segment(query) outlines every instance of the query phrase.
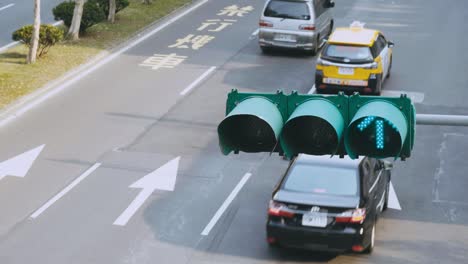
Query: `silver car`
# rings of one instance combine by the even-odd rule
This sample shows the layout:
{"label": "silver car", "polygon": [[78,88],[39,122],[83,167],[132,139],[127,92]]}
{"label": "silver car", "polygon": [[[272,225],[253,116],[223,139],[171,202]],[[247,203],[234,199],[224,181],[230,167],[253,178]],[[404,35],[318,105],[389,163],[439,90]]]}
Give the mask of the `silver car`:
{"label": "silver car", "polygon": [[333,21],[330,9],[336,4],[331,0],[267,0],[259,22],[259,42],[261,49],[265,52],[275,47],[301,49],[309,51],[315,55],[323,41],[332,32],[333,26]]}

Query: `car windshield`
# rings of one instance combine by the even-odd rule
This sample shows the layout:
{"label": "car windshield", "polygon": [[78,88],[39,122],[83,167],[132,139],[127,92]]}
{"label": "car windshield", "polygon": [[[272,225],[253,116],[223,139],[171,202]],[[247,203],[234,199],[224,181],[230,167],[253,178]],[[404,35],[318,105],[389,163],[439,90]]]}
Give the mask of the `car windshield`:
{"label": "car windshield", "polygon": [[344,59],[355,60],[373,60],[373,59],[370,48],[365,46],[359,46],[339,45],[332,44],[327,46],[323,53],[323,55],[327,57]]}
{"label": "car windshield", "polygon": [[264,12],[264,16],[271,17],[283,18],[303,20],[310,20],[310,15],[309,10],[307,4],[304,2],[293,1],[279,0],[271,0]]}
{"label": "car windshield", "polygon": [[291,169],[283,186],[284,189],[291,191],[310,193],[318,194],[355,196],[358,191],[358,175],[355,168],[343,167],[335,167],[311,165],[298,163]]}

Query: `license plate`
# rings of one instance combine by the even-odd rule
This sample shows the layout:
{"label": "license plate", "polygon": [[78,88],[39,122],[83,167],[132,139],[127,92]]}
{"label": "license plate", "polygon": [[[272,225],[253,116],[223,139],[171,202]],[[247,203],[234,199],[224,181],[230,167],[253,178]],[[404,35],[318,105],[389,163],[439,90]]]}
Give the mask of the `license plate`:
{"label": "license plate", "polygon": [[327,218],[326,214],[322,213],[312,213],[308,214],[304,214],[302,220],[302,225],[305,226],[324,227],[327,225]]}
{"label": "license plate", "polygon": [[364,80],[348,80],[344,79],[328,78],[324,78],[323,81],[324,83],[329,84],[339,85],[358,86],[367,86],[368,84],[368,82]]}
{"label": "license plate", "polygon": [[274,39],[277,41],[292,42],[296,42],[296,37],[294,35],[284,34],[276,34]]}
{"label": "license plate", "polygon": [[338,73],[344,75],[352,75],[354,74],[354,70],[353,68],[339,67],[338,69]]}

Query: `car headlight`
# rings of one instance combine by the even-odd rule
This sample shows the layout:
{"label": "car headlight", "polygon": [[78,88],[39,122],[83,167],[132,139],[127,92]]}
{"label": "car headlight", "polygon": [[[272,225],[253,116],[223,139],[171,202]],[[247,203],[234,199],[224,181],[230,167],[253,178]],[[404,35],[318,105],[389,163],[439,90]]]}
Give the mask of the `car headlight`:
{"label": "car headlight", "polygon": [[319,66],[324,66],[323,60],[320,58],[319,57],[316,61],[316,66],[321,65]]}

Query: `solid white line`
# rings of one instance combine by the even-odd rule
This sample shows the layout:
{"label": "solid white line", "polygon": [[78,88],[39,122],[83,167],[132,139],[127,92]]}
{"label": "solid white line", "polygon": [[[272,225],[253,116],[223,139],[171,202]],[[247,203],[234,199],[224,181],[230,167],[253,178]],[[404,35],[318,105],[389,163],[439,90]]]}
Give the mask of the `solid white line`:
{"label": "solid white line", "polygon": [[[89,68],[81,72],[70,79],[66,81],[61,85],[46,93],[42,96],[38,98],[34,101],[26,105],[19,110],[12,115],[16,118],[45,101],[51,97],[61,92],[67,88],[72,84],[76,82],[114,59],[123,53],[139,44],[153,35],[158,32],[170,25],[182,17],[186,15],[207,2],[209,0],[203,0],[198,3],[154,29],[141,37],[137,39],[133,42],[112,54],[111,54]],[[2,121],[1,125],[5,125],[7,123]],[[9,119],[10,121],[15,119]]]}
{"label": "solid white line", "polygon": [[16,4],[12,3],[10,4],[9,4],[3,7],[0,7],[0,11],[1,11],[10,7],[14,6]]}
{"label": "solid white line", "polygon": [[255,30],[252,34],[252,36],[254,36],[258,35],[259,31],[259,29]]}
{"label": "solid white line", "polygon": [[52,24],[54,26],[62,25],[63,23],[63,21],[61,20],[59,21],[58,21]]}
{"label": "solid white line", "polygon": [[77,185],[88,176],[102,164],[100,163],[96,163],[90,168],[77,178],[60,192],[48,201],[31,215],[31,218],[36,218],[40,215],[52,205]]}
{"label": "solid white line", "polygon": [[0,47],[0,53],[1,53],[12,47],[17,45],[21,43],[19,41],[15,41],[13,42],[12,42],[2,47]]}
{"label": "solid white line", "polygon": [[308,94],[314,94],[316,90],[315,83],[309,91]]}
{"label": "solid white line", "polygon": [[203,80],[217,68],[214,66],[212,66],[206,71],[198,78],[187,87],[181,92],[180,93],[181,96],[183,96],[187,94],[188,92],[194,88]]}
{"label": "solid white line", "polygon": [[215,214],[211,220],[202,232],[201,235],[206,236],[210,233],[211,229],[213,228],[224,212],[228,207],[245,184],[251,176],[253,174],[249,173],[246,173],[241,180],[227,198]]}

